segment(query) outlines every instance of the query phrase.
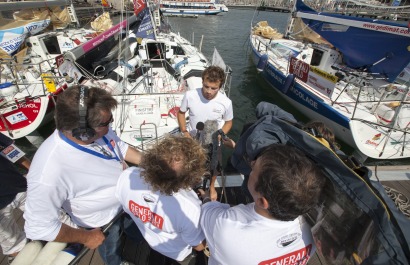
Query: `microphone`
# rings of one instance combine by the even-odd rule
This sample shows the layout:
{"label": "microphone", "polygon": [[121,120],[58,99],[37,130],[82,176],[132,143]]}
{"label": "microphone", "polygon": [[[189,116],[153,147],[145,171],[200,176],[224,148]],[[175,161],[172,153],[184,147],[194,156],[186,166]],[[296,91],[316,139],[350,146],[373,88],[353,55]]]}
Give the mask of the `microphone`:
{"label": "microphone", "polygon": [[202,122],[198,122],[196,126],[196,130],[197,130],[195,138],[197,140],[199,140],[202,129],[203,131],[204,129],[205,124]]}
{"label": "microphone", "polygon": [[218,121],[216,120],[207,120],[204,125],[204,129],[203,134],[204,135],[203,140],[203,145],[207,145],[213,143],[214,143],[215,134],[217,137],[218,125]]}

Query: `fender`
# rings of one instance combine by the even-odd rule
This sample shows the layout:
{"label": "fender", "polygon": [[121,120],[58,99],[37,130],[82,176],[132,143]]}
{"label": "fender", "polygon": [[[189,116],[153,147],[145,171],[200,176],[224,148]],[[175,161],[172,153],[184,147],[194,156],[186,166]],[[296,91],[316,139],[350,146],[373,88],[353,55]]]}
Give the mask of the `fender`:
{"label": "fender", "polygon": [[39,241],[32,241],[28,243],[24,246],[24,247],[19,253],[16,257],[11,264],[14,265],[30,265],[43,248],[43,244]]}
{"label": "fender", "polygon": [[268,61],[268,59],[269,59],[267,54],[263,54],[260,58],[257,65],[257,70],[258,72],[262,72],[266,66]]}
{"label": "fender", "polygon": [[67,244],[66,243],[58,242],[47,242],[47,243],[38,254],[35,259],[31,264],[32,265],[50,265],[53,260],[59,253],[59,252],[65,248]]}

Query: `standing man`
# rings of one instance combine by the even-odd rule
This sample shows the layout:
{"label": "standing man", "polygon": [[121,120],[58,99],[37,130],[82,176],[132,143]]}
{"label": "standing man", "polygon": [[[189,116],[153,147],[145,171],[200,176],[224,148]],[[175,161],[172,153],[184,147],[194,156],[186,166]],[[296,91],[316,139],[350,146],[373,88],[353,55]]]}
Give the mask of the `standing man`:
{"label": "standing man", "polygon": [[[203,240],[205,238],[199,224],[201,208],[201,203],[196,194],[191,188],[199,183],[206,169],[205,164],[206,157],[205,152],[198,142],[188,137],[173,136],[164,139],[158,144],[145,152],[139,168],[131,167],[122,173],[117,185],[116,195],[126,211],[137,225],[141,233],[152,248],[162,254],[183,264],[188,264],[191,257],[192,248],[198,251],[204,250]],[[139,230],[134,233],[139,235]]]}
{"label": "standing man", "polygon": [[[210,66],[202,72],[202,87],[195,90],[187,91],[183,99],[177,116],[180,130],[185,137],[192,137],[198,134],[196,127],[199,122],[205,123],[207,121],[217,121],[218,129],[221,129],[224,134],[228,134],[232,126],[233,113],[232,102],[226,95],[220,92],[220,90],[225,81],[226,76],[224,70],[217,66]],[[211,169],[210,195],[212,200],[217,200],[217,194],[214,185],[217,173],[215,169]],[[189,110],[189,126],[187,126],[185,114]]]}
{"label": "standing man", "polygon": [[[119,213],[121,206],[115,196],[115,187],[121,173],[126,167],[126,161],[136,164],[140,163],[141,154],[120,140],[110,127],[110,123],[113,122],[112,110],[117,106],[116,100],[105,90],[98,88],[88,88],[84,86],[75,86],[69,88],[58,97],[55,113],[56,130],[40,147],[35,155],[27,178],[28,182],[26,209],[24,214],[26,235],[29,239],[74,243],[80,243],[91,249],[97,248],[105,264],[116,265],[121,264],[120,235],[120,221],[112,226],[106,238],[100,228],[106,225]],[[64,208],[79,229],[68,226],[58,220],[59,208]]]}
{"label": "standing man", "polygon": [[25,177],[16,170],[14,163],[27,172],[30,166],[30,161],[20,149],[13,144],[13,140],[6,136],[0,133],[0,244],[3,254],[8,256],[9,264],[25,245],[27,240],[24,232],[17,223],[13,213],[15,209],[19,208],[20,210],[24,211],[26,196],[27,182]]}
{"label": "standing man", "polygon": [[[315,251],[314,242],[310,231],[310,227],[301,216],[306,213],[317,204],[325,179],[318,167],[300,151],[294,147],[277,144],[268,146],[251,164],[252,170],[249,177],[248,187],[254,201],[253,203],[231,207],[227,204],[216,202],[205,203],[202,207],[201,224],[211,255],[209,261],[209,265],[220,264],[235,264],[239,265],[258,264],[283,264],[287,260],[294,264],[306,264]],[[208,199],[204,198],[204,202]]]}

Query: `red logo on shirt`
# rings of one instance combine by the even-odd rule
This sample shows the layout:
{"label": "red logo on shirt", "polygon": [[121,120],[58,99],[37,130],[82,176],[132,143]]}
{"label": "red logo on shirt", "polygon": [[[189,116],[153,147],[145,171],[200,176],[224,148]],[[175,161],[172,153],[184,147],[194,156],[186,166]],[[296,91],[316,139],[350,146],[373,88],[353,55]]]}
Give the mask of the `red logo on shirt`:
{"label": "red logo on shirt", "polygon": [[260,262],[259,265],[306,265],[310,257],[310,253],[312,249],[312,245],[311,244],[301,249],[284,255],[273,259]]}
{"label": "red logo on shirt", "polygon": [[133,215],[137,217],[144,223],[149,222],[156,227],[160,229],[162,229],[163,223],[164,222],[163,217],[159,216],[158,214],[154,213],[147,207],[141,206],[134,202],[135,201],[130,200],[129,203],[129,209]]}

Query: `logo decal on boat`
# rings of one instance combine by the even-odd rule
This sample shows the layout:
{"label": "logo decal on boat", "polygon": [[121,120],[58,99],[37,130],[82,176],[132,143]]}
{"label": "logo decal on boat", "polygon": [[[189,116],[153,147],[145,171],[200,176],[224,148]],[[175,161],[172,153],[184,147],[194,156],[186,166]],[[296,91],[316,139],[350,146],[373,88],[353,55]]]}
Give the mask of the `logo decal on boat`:
{"label": "logo decal on boat", "polygon": [[377,133],[379,134],[374,135],[372,139],[374,141],[376,141],[380,139],[381,135],[381,133]]}
{"label": "logo decal on boat", "polygon": [[378,143],[371,141],[372,140],[368,140],[367,139],[366,144],[375,146],[376,148],[378,145]]}

